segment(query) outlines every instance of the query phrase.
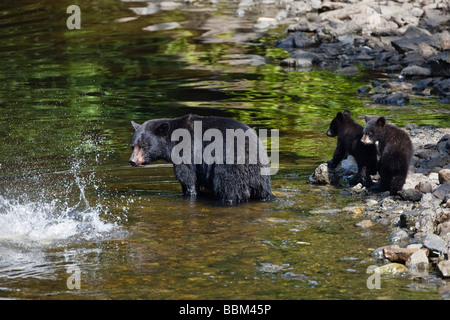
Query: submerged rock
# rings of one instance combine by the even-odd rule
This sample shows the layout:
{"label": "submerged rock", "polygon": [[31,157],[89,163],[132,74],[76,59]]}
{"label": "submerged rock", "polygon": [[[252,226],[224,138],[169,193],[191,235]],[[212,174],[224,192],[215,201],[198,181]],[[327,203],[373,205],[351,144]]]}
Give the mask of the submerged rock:
{"label": "submerged rock", "polygon": [[168,23],[163,23],[149,26],[142,29],[142,30],[147,31],[159,31],[172,30],[180,27],[180,24],[177,22],[166,22]]}
{"label": "submerged rock", "polygon": [[376,268],[374,271],[375,273],[386,274],[397,274],[404,273],[408,272],[408,268],[404,265],[399,263],[390,263]]}
{"label": "submerged rock", "polygon": [[388,241],[391,242],[399,242],[401,241],[409,238],[409,234],[405,231],[401,229],[397,229],[392,232],[388,238]]}

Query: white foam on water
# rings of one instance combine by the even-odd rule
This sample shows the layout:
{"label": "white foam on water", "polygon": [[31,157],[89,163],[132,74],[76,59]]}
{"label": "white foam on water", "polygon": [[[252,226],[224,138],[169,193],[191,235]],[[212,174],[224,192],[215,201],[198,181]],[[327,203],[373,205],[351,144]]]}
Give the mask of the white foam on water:
{"label": "white foam on water", "polygon": [[43,201],[35,202],[14,199],[10,199],[0,196],[0,242],[7,242],[26,245],[37,244],[46,245],[67,240],[77,241],[82,240],[91,240],[100,239],[112,232],[120,228],[116,223],[103,221],[100,217],[101,213],[100,209],[88,207],[82,211],[78,211],[75,207],[71,207],[56,200],[48,202]]}
{"label": "white foam on water", "polygon": [[[99,161],[100,154],[105,154],[105,152],[99,152],[102,143],[101,139],[94,141],[87,139],[83,145],[76,146],[73,152],[74,156],[70,165],[70,169],[66,171],[58,171],[34,175],[28,178],[20,178],[11,180],[11,184],[4,189],[0,195],[0,249],[5,245],[25,247],[60,245],[67,246],[85,241],[92,242],[115,238],[122,238],[127,235],[120,224],[128,208],[123,205],[123,212],[118,214],[111,213],[109,209],[118,207],[113,203],[118,200],[111,196],[111,192],[97,176],[96,171],[86,165],[95,155],[95,164]],[[89,193],[89,198],[85,193]]]}

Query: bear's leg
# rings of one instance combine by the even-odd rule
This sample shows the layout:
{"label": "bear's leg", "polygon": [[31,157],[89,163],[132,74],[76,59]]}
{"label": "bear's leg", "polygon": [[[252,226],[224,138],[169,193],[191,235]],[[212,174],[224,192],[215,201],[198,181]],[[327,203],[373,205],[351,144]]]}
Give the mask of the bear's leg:
{"label": "bear's leg", "polygon": [[332,168],[336,168],[343,159],[345,157],[346,153],[344,145],[338,141],[332,160],[328,161],[327,162],[328,167]]}
{"label": "bear's leg", "polygon": [[359,167],[359,174],[361,178],[363,186],[367,188],[371,187],[373,183],[371,179],[369,171],[367,167],[366,166],[363,166]]}
{"label": "bear's leg", "polygon": [[198,189],[195,169],[196,168],[192,165],[179,164],[181,165],[174,165],[174,173],[176,178],[180,183],[182,187],[183,195],[192,198],[196,198]]}
{"label": "bear's leg", "polygon": [[387,170],[383,170],[383,168],[380,172],[380,178],[378,190],[379,192],[383,192],[389,190],[390,190],[390,186],[392,178],[391,174]]}
{"label": "bear's leg", "polygon": [[217,199],[231,203],[245,201],[250,199],[251,194],[249,186],[249,181],[251,177],[248,171],[249,167],[241,164],[234,165],[217,165],[214,170],[213,187],[213,191]]}
{"label": "bear's leg", "polygon": [[374,185],[370,188],[370,191],[377,192],[382,192],[390,190],[391,181],[392,179],[392,175],[390,170],[389,167],[380,162],[379,165],[379,172],[380,178],[378,183]]}
{"label": "bear's leg", "polygon": [[390,188],[390,195],[396,195],[398,191],[401,191],[406,180],[406,175],[404,175],[400,174],[400,175],[393,176],[391,181]]}

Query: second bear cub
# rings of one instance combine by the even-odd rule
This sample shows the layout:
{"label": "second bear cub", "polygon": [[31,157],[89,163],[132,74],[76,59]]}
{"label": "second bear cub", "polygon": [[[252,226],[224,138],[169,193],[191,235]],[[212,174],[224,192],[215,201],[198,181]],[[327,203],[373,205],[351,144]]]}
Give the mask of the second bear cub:
{"label": "second bear cub", "polygon": [[376,191],[390,191],[390,195],[394,195],[401,190],[406,180],[407,175],[410,162],[413,155],[413,146],[408,134],[393,124],[387,123],[384,117],[365,117],[366,123],[361,141],[368,145],[374,145],[378,141],[378,152],[380,156],[379,163],[379,169],[380,179],[379,184],[375,187]]}
{"label": "second bear cub", "polygon": [[336,116],[332,121],[328,130],[326,133],[328,137],[333,137],[337,136],[337,145],[332,160],[327,162],[328,166],[332,168],[336,168],[346,155],[352,155],[355,159],[358,165],[358,169],[362,182],[365,187],[369,187],[373,184],[370,175],[375,175],[377,171],[377,151],[375,145],[365,145],[361,140],[363,133],[363,127],[355,122],[351,117],[351,112],[345,109],[344,113],[338,112]]}

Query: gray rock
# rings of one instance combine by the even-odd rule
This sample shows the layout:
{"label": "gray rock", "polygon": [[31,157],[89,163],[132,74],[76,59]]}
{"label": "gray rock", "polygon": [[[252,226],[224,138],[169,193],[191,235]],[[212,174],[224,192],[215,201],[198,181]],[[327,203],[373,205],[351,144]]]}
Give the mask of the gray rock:
{"label": "gray rock", "polygon": [[447,52],[442,52],[441,54],[434,56],[427,60],[431,68],[431,71],[434,77],[435,76],[450,77],[450,51],[445,51]]}
{"label": "gray rock", "polygon": [[420,274],[427,273],[429,265],[428,257],[427,256],[423,250],[418,250],[412,254],[408,260],[405,265],[408,269],[409,272],[413,274]]}
{"label": "gray rock", "polygon": [[436,252],[439,254],[446,252],[446,248],[447,244],[446,243],[442,238],[437,235],[433,234],[429,234],[425,237],[424,242],[424,246],[432,251]]}
{"label": "gray rock", "polygon": [[428,234],[432,234],[434,231],[434,222],[431,216],[432,215],[425,215],[417,220],[415,224],[416,231],[422,233]]}
{"label": "gray rock", "polygon": [[266,64],[266,61],[264,57],[258,55],[248,54],[228,54],[221,57],[230,60],[222,60],[218,62],[220,63],[226,63],[232,65],[245,65],[258,66]]}
{"label": "gray rock", "polygon": [[295,67],[298,69],[308,69],[312,67],[313,65],[313,60],[310,58],[305,58],[301,57],[295,59]]}
{"label": "gray rock", "polygon": [[405,231],[401,229],[396,229],[398,230],[393,231],[388,238],[388,241],[391,242],[399,242],[401,241],[409,238],[409,234]]}
{"label": "gray rock", "polygon": [[422,37],[420,36],[429,37],[433,35],[427,30],[413,25],[412,25],[411,25],[407,27],[406,31],[402,34],[403,38],[411,39],[413,38]]}
{"label": "gray rock", "polygon": [[157,31],[172,30],[180,27],[180,24],[177,22],[166,22],[168,23],[163,23],[149,26],[142,29],[142,30],[149,31]]}
{"label": "gray rock", "polygon": [[430,69],[418,66],[410,66],[405,68],[401,71],[401,75],[405,77],[426,77],[431,75],[431,71]]}
{"label": "gray rock", "polygon": [[447,183],[440,185],[433,193],[434,196],[441,200],[442,200],[450,194],[450,184],[448,181]]}
{"label": "gray rock", "polygon": [[440,272],[440,274],[444,277],[450,277],[450,261],[448,260],[443,260],[438,263],[438,268]]}
{"label": "gray rock", "polygon": [[336,73],[339,74],[345,75],[347,76],[351,76],[355,75],[359,73],[359,69],[357,67],[353,66],[348,66],[350,67],[344,67],[341,69],[336,70]]}
{"label": "gray rock", "polygon": [[421,93],[422,92],[428,87],[432,85],[434,80],[432,79],[434,78],[428,78],[418,81],[412,88],[412,90],[417,93]]}
{"label": "gray rock", "polygon": [[359,96],[364,96],[368,94],[369,94],[369,93],[371,89],[371,87],[369,86],[361,86],[363,87],[359,87],[357,90]]}
{"label": "gray rock", "polygon": [[438,172],[438,176],[439,182],[440,184],[444,184],[448,182],[450,182],[450,169],[442,169]]}
{"label": "gray rock", "polygon": [[299,31],[297,31],[294,36],[294,47],[297,48],[305,48],[313,46],[316,42],[313,39],[306,36],[302,33]]}
{"label": "gray rock", "polygon": [[446,166],[446,165],[450,164],[450,155],[448,154],[441,154],[441,155],[431,158],[427,165],[429,168],[442,167]]}
{"label": "gray rock", "polygon": [[370,219],[366,219],[361,221],[357,223],[356,222],[356,226],[363,228],[369,228],[373,226],[374,225],[372,221]]}
{"label": "gray rock", "polygon": [[427,36],[420,36],[418,37],[412,38],[410,39],[402,37],[402,38],[391,41],[392,46],[400,53],[405,53],[411,51],[417,51],[418,49],[418,44],[421,43],[425,42],[427,40]]}
{"label": "gray rock", "polygon": [[386,248],[391,249],[395,248],[399,248],[399,246],[397,245],[389,245],[385,246],[379,247],[373,251],[370,255],[372,257],[379,259],[385,258],[384,255],[384,249]]}
{"label": "gray rock", "polygon": [[450,134],[446,134],[438,141],[437,146],[437,150],[442,154],[450,154]]}
{"label": "gray rock", "polygon": [[404,93],[386,94],[383,93],[379,94],[375,94],[372,96],[374,103],[396,106],[402,106],[409,102],[409,95]]}
{"label": "gray rock", "polygon": [[430,193],[432,191],[432,187],[430,183],[431,182],[425,181],[420,181],[417,185],[416,183],[415,189],[423,193]]}
{"label": "gray rock", "polygon": [[422,58],[427,59],[428,59],[434,56],[438,55],[439,52],[431,46],[425,43],[421,43],[419,44],[418,45],[418,53]]}
{"label": "gray rock", "polygon": [[440,223],[437,227],[437,235],[438,233],[440,237],[443,237],[450,233],[450,221],[445,221],[447,222]]}
{"label": "gray rock", "polygon": [[320,164],[315,170],[314,175],[314,183],[321,184],[335,184],[337,183],[339,178],[338,177],[334,170],[328,167],[329,166],[325,163]]}
{"label": "gray rock", "polygon": [[423,193],[418,190],[414,189],[405,189],[407,190],[402,190],[398,192],[398,194],[403,200],[410,201],[415,201],[413,202],[419,201],[421,200]]}

